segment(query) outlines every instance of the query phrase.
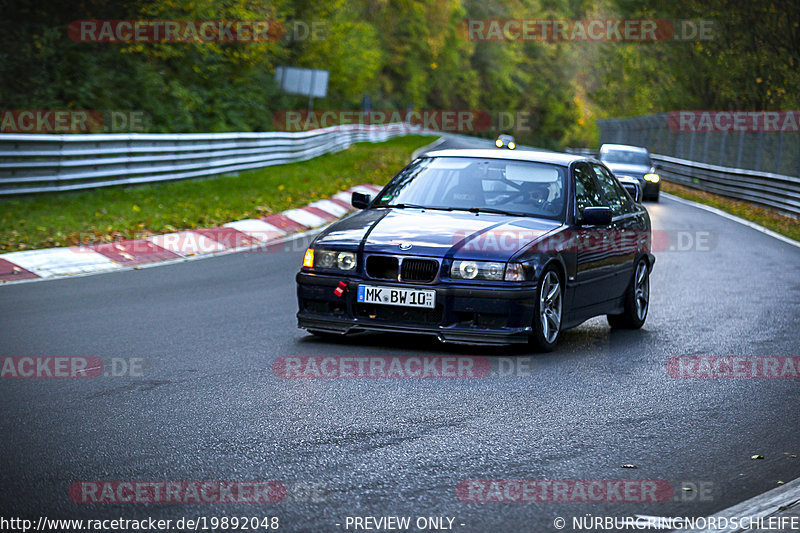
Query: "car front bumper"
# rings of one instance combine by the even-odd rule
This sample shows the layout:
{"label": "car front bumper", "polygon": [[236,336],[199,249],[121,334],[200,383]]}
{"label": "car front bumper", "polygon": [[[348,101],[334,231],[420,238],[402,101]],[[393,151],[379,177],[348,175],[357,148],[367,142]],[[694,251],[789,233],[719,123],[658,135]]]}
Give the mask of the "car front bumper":
{"label": "car front bumper", "polygon": [[[298,315],[298,327],[327,333],[342,334],[371,331],[432,335],[445,342],[476,344],[506,344],[528,342],[535,306],[536,289],[534,285],[501,287],[468,286],[443,283],[435,284],[420,284],[389,282],[382,280],[363,280],[319,273],[301,272],[297,274]],[[436,290],[436,309],[427,309],[360,303],[356,301],[357,288],[360,284]],[[346,288],[340,297],[335,292],[340,282],[345,282]]]}
{"label": "car front bumper", "polygon": [[655,182],[657,183],[646,181],[643,188],[643,196],[646,198],[657,196],[660,190],[660,182]]}

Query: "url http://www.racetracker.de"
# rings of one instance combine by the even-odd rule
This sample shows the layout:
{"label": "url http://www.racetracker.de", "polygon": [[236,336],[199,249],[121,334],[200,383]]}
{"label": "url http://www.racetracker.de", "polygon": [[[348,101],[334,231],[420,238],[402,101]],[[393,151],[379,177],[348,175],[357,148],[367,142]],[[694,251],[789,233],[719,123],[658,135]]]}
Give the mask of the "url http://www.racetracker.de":
{"label": "url http://www.racetracker.de", "polygon": [[10,518],[0,517],[0,531],[9,531],[26,533],[30,531],[83,531],[101,533],[116,531],[151,531],[155,532],[192,531],[278,531],[281,525],[279,517],[274,516],[196,516],[177,519],[155,519],[151,517],[139,519],[116,518],[112,519],[54,519],[46,517],[40,517],[36,520],[14,517]]}

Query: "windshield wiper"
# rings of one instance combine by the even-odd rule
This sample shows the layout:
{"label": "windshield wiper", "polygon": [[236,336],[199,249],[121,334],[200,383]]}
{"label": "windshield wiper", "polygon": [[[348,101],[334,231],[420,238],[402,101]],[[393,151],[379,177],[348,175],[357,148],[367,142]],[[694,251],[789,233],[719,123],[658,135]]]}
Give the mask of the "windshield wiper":
{"label": "windshield wiper", "polygon": [[413,208],[426,209],[437,210],[452,211],[454,208],[439,206],[426,206],[417,204],[401,203],[396,204],[387,204],[378,206],[378,207],[403,208]]}
{"label": "windshield wiper", "polygon": [[486,207],[480,207],[482,208],[474,207],[463,209],[463,210],[475,213],[485,213],[500,214],[504,215],[525,217],[530,215],[524,213],[512,212],[494,208]]}

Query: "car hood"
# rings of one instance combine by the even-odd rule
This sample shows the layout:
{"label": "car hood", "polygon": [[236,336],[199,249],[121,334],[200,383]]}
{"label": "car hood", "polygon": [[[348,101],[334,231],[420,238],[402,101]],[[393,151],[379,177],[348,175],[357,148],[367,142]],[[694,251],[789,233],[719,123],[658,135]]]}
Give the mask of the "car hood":
{"label": "car hood", "polygon": [[472,259],[508,260],[519,250],[536,241],[562,225],[561,221],[484,213],[455,212],[414,209],[370,209],[359,212],[331,226],[316,239],[315,246],[321,248],[328,246],[349,248],[362,247],[367,253],[385,253],[397,255],[417,255],[442,258],[449,257]]}
{"label": "car hood", "polygon": [[652,167],[647,165],[625,164],[618,164],[605,163],[608,168],[616,175],[625,175],[637,177],[641,177],[645,174],[649,173]]}

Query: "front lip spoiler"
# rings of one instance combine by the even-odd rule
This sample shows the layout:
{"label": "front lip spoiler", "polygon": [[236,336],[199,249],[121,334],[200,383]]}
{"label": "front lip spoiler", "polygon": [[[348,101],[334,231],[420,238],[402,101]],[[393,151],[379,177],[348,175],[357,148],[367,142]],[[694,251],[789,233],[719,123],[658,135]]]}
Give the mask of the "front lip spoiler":
{"label": "front lip spoiler", "polygon": [[398,333],[431,336],[436,336],[441,343],[481,345],[491,345],[495,346],[513,344],[527,343],[531,328],[510,328],[506,331],[501,331],[486,329],[478,329],[470,330],[466,328],[417,325],[413,326],[377,323],[373,322],[354,322],[350,320],[341,320],[311,317],[298,313],[298,328],[340,335],[369,331],[388,333]]}

